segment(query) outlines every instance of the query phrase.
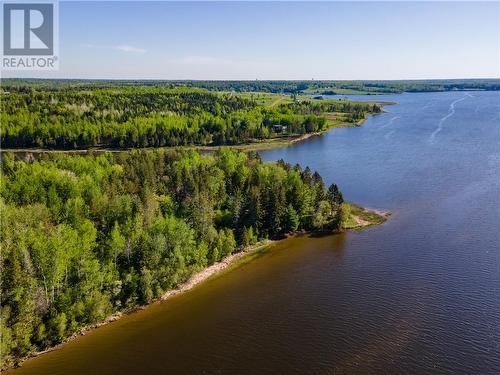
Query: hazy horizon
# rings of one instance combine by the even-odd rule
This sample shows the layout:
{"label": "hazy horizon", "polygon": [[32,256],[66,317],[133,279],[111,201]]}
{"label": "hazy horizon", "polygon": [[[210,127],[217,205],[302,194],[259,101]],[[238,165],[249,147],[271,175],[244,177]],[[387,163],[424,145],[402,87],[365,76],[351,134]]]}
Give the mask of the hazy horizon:
{"label": "hazy horizon", "polygon": [[250,79],[188,79],[190,78],[183,79],[143,78],[90,78],[68,77],[45,77],[23,76],[13,76],[11,77],[2,77],[2,79],[38,80],[67,80],[90,81],[147,81],[184,82],[193,82],[214,81],[221,82],[236,82],[240,81],[244,82],[261,81],[273,81],[277,82],[281,81],[294,82],[294,81],[299,82],[316,81],[321,82],[360,82],[409,82],[413,81],[417,82],[430,81],[480,81],[487,80],[496,81],[500,80],[500,77],[468,78],[444,78],[396,79],[327,79],[329,78],[312,80],[302,79]]}

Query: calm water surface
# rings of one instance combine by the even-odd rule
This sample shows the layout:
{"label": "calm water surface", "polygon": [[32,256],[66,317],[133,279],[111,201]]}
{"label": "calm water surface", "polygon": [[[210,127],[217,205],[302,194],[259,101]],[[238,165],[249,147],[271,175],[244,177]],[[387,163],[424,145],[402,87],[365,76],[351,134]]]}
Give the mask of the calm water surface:
{"label": "calm water surface", "polygon": [[322,174],[327,182],[338,182],[347,199],[366,206],[391,210],[394,216],[385,224],[369,230],[319,238],[302,237],[285,241],[260,258],[171,300],[120,320],[27,363],[12,374],[159,374],[248,373],[315,374],[370,373],[500,374],[500,92],[451,92],[359,97],[355,99],[397,101],[397,105],[386,107],[387,113],[371,117],[362,128],[334,130],[324,135],[287,148],[263,153],[264,160],[284,159],[288,162],[308,165]]}

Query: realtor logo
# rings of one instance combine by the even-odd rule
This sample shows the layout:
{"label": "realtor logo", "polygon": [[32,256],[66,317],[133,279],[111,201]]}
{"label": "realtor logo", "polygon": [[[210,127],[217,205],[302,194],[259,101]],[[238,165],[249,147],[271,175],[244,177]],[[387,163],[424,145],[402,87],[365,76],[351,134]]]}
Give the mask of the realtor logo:
{"label": "realtor logo", "polygon": [[29,2],[24,2],[20,1],[14,1],[4,2],[2,9],[3,13],[3,49],[2,68],[9,70],[52,70],[57,69],[57,27],[57,3],[49,0],[41,2],[33,2],[37,0]]}
{"label": "realtor logo", "polygon": [[4,25],[4,55],[53,55],[53,39],[54,25],[53,14],[53,4],[4,4],[4,13],[3,17]]}

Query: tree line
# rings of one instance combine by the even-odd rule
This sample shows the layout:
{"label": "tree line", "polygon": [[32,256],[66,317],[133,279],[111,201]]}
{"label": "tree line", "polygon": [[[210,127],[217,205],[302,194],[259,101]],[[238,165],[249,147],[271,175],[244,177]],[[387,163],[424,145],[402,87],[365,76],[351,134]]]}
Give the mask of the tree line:
{"label": "tree line", "polygon": [[169,80],[101,80],[63,79],[21,79],[2,79],[2,86],[6,91],[15,90],[20,87],[30,87],[38,89],[65,90],[69,88],[88,89],[111,87],[119,85],[123,87],[155,87],[172,88],[176,87],[191,88],[201,88],[213,91],[258,92],[296,94],[312,91],[325,94],[336,94],[336,90],[351,90],[374,93],[429,92],[457,90],[486,90],[495,91],[500,90],[500,79],[455,79],[433,80],[307,80],[303,81],[289,80],[241,80],[235,81]]}
{"label": "tree line", "polygon": [[202,156],[195,151],[179,150],[136,150],[134,151],[82,156],[44,154],[38,161],[28,162],[15,159],[12,154],[4,153],[1,159],[2,171],[0,209],[2,214],[0,268],[1,280],[1,339],[2,366],[10,364],[32,352],[55,345],[84,326],[101,321],[114,312],[126,310],[153,300],[185,280],[194,272],[262,239],[283,237],[286,233],[302,230],[339,231],[347,215],[341,192],[334,183],[327,188],[319,173],[281,162],[263,164],[258,155],[221,151],[212,156]]}

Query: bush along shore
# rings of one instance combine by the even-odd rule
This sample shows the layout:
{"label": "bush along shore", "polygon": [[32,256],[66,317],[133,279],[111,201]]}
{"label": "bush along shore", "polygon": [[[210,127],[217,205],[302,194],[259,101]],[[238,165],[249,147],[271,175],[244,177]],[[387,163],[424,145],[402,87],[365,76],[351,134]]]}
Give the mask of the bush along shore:
{"label": "bush along shore", "polygon": [[370,216],[346,203],[335,183],[327,187],[317,172],[281,161],[263,164],[258,155],[225,150],[206,157],[193,150],[139,150],[129,152],[85,156],[57,154],[43,154],[38,160],[30,162],[17,160],[9,153],[2,154],[1,206],[2,220],[1,233],[2,367],[14,365],[31,354],[48,349],[85,330],[141,306],[190,288],[247,253],[241,249],[253,249],[257,244],[300,231],[338,232],[347,227],[363,226],[376,217],[383,221],[383,215]]}

